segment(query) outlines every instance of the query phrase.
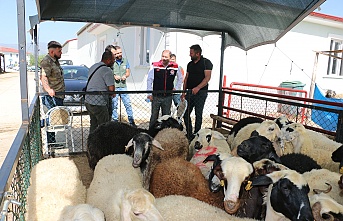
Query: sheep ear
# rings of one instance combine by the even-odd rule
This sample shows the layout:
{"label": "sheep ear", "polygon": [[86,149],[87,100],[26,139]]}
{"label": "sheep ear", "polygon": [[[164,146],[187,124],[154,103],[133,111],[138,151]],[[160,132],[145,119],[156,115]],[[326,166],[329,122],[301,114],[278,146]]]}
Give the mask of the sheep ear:
{"label": "sheep ear", "polygon": [[162,150],[164,150],[161,145],[157,140],[153,139],[152,142],[153,145],[158,148]]}
{"label": "sheep ear", "polygon": [[132,205],[131,207],[131,203],[130,205],[128,198],[128,193],[122,193],[121,200],[120,208],[120,212],[121,220],[124,221],[130,221],[131,219],[130,214]]}
{"label": "sheep ear", "polygon": [[127,152],[130,147],[133,146],[133,139],[131,139],[125,147],[125,152]]}

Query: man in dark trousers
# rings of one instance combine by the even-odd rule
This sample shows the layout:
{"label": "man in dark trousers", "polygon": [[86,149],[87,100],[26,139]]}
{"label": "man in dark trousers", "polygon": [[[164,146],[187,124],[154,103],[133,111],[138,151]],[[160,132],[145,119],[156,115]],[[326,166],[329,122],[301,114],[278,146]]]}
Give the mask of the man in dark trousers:
{"label": "man in dark trousers", "polygon": [[162,59],[158,62],[154,62],[152,67],[148,73],[147,84],[147,91],[153,91],[152,95],[148,95],[147,97],[152,103],[151,116],[149,126],[151,130],[155,123],[158,118],[160,107],[162,110],[162,115],[171,115],[172,93],[173,88],[174,90],[174,80],[177,75],[177,84],[176,88],[180,87],[182,83],[182,74],[178,67],[176,63],[170,61],[171,52],[168,50],[164,50],[162,53]]}
{"label": "man in dark trousers", "polygon": [[[188,103],[187,109],[184,116],[184,122],[186,127],[187,133],[187,137],[190,141],[194,138],[194,134],[198,132],[201,129],[202,121],[203,110],[207,96],[208,84],[211,78],[211,74],[213,66],[210,60],[203,57],[202,54],[202,48],[198,45],[192,45],[190,48],[190,53],[191,61],[188,63],[187,68],[186,76],[185,76],[183,89],[188,91],[187,93],[183,93],[181,97],[182,100],[186,99]],[[195,107],[195,127],[193,133],[192,121],[190,115]]]}
{"label": "man in dark trousers", "polygon": [[[115,90],[113,73],[110,67],[112,67],[115,61],[114,56],[111,51],[106,50],[102,55],[101,63],[99,62],[90,67],[88,77],[88,83],[86,91],[113,91]],[[110,121],[110,116],[109,109],[112,109],[111,104],[109,101],[108,93],[103,95],[85,95],[85,104],[86,108],[89,113],[90,117],[90,133],[96,129],[100,124]]]}

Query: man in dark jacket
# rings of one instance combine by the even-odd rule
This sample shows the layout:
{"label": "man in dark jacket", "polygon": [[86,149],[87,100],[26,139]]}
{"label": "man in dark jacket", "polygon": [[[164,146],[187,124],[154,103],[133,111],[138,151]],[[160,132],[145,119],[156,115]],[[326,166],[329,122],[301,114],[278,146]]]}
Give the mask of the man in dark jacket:
{"label": "man in dark jacket", "polygon": [[[182,100],[186,99],[188,103],[188,106],[184,116],[184,120],[187,132],[187,136],[190,141],[194,138],[194,134],[198,132],[201,129],[202,121],[203,110],[207,96],[208,84],[210,80],[213,66],[210,60],[203,57],[201,53],[202,53],[202,48],[198,45],[194,45],[190,47],[190,53],[191,61],[188,63],[187,68],[186,76],[185,76],[183,89],[187,90],[187,94],[183,93],[181,97]],[[193,110],[195,107],[195,127],[193,132],[192,122],[190,116],[190,115]]]}
{"label": "man in dark jacket", "polygon": [[153,62],[152,67],[148,73],[147,84],[147,91],[154,91],[146,97],[152,102],[151,116],[149,126],[150,130],[152,128],[158,118],[160,107],[162,110],[162,115],[171,115],[172,94],[172,90],[174,90],[174,80],[177,75],[177,82],[175,87],[180,88],[182,81],[182,74],[177,64],[170,61],[171,52],[168,50],[164,50],[162,53],[162,59],[158,62]]}

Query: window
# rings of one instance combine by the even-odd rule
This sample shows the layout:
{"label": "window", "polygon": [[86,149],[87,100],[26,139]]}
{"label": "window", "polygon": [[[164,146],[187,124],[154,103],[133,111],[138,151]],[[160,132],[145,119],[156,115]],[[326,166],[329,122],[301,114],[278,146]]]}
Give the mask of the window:
{"label": "window", "polygon": [[[343,53],[342,54],[343,44],[343,40],[332,39],[330,45],[330,51],[335,51],[330,53],[334,57],[329,57],[327,75],[334,76],[343,76],[343,67],[342,63]],[[339,50],[340,50],[342,51],[338,51]]]}

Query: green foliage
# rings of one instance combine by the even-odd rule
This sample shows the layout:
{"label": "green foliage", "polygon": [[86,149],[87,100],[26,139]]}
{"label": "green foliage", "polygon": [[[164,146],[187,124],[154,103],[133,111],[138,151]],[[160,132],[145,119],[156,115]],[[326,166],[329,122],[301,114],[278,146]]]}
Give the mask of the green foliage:
{"label": "green foliage", "polygon": [[[30,57],[29,62],[29,66],[34,66],[35,64],[35,59],[33,54],[30,54],[29,57]],[[40,63],[42,59],[43,59],[45,55],[39,55],[38,60],[38,66],[40,66]]]}

